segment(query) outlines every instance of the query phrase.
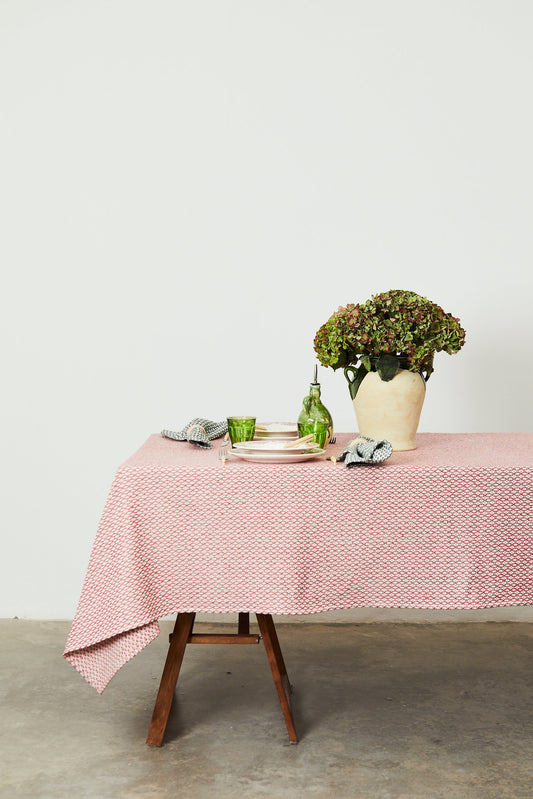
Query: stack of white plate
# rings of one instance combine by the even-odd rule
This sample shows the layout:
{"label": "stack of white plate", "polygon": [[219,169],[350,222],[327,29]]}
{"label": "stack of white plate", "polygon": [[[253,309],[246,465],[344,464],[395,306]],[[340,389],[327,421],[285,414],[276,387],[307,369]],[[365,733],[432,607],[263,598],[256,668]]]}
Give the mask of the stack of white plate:
{"label": "stack of white plate", "polygon": [[286,445],[297,439],[297,434],[288,439],[286,430],[284,437],[276,436],[266,436],[261,440],[236,443],[233,448],[229,450],[229,454],[235,457],[249,461],[265,463],[294,463],[317,458],[324,454],[324,449],[313,446],[313,442],[304,443],[287,448]]}
{"label": "stack of white plate", "polygon": [[292,423],[265,423],[263,424],[256,425],[255,434],[255,439],[289,439],[298,437],[298,429],[296,424]]}

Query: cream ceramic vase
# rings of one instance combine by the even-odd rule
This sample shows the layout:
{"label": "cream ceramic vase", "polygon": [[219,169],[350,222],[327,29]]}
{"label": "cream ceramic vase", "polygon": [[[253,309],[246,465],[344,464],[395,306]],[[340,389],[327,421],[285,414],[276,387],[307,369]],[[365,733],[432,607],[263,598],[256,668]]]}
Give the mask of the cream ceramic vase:
{"label": "cream ceramic vase", "polygon": [[415,437],[425,396],[425,382],[419,373],[400,369],[391,381],[382,381],[377,372],[369,372],[362,381],[353,402],[358,424],[359,433],[375,440],[388,439],[394,451],[411,450],[416,448]]}

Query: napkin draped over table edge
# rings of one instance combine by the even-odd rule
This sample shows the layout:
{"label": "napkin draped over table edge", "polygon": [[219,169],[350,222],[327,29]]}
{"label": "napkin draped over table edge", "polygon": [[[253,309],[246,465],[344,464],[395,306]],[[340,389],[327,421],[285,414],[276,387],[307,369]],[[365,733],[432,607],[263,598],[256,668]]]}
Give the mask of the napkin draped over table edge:
{"label": "napkin draped over table edge", "polygon": [[389,441],[385,440],[376,441],[366,436],[360,436],[350,442],[336,460],[345,462],[345,466],[349,468],[362,463],[381,463],[390,457],[393,451],[392,446]]}
{"label": "napkin draped over table edge", "polygon": [[224,435],[228,432],[227,421],[216,422],[203,418],[193,418],[181,431],[177,432],[165,429],[161,431],[161,436],[178,441],[186,441],[197,446],[204,448],[212,448],[211,440],[216,439]]}

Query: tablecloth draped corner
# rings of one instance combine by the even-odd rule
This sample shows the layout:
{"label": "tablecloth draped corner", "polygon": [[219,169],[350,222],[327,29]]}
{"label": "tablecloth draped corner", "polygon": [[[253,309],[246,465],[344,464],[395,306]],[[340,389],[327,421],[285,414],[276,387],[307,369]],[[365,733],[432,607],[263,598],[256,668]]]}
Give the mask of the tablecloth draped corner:
{"label": "tablecloth draped corner", "polygon": [[160,631],[157,619],[150,622],[97,641],[78,642],[77,648],[71,649],[67,641],[63,656],[100,695],[117,671],[157,637]]}

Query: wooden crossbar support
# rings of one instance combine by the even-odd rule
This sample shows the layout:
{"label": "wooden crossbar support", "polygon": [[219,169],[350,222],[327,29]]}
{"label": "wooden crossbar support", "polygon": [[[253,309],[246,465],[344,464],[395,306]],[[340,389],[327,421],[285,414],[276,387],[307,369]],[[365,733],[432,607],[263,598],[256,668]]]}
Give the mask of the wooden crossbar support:
{"label": "wooden crossbar support", "polygon": [[[253,634],[249,633],[249,613],[239,613],[238,628],[238,632],[233,634],[222,634],[218,633],[210,634],[200,634],[190,633],[187,643],[204,644],[258,644],[261,640],[261,635]],[[169,643],[172,639],[173,633],[169,633]]]}
{"label": "wooden crossbar support", "polygon": [[174,693],[186,646],[190,643],[215,644],[256,644],[263,640],[272,674],[291,743],[298,743],[292,712],[291,699],[291,689],[272,616],[268,614],[256,614],[260,635],[249,634],[249,613],[239,613],[237,634],[196,634],[192,632],[196,613],[179,613],[173,631],[168,638],[170,643],[146,742],[150,746],[161,746],[171,709]]}
{"label": "wooden crossbar support", "polygon": [[204,644],[258,644],[261,640],[261,635],[222,634],[191,634],[188,639],[187,643]]}
{"label": "wooden crossbar support", "polygon": [[[202,644],[215,644],[219,643],[232,644],[258,644],[261,640],[261,636],[252,634],[222,634],[218,633],[208,634],[201,634],[191,633],[188,638],[187,643]],[[172,639],[173,635],[172,632],[169,636],[169,643]]]}

